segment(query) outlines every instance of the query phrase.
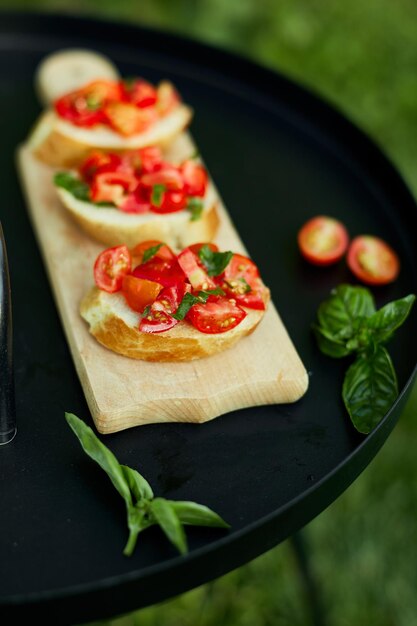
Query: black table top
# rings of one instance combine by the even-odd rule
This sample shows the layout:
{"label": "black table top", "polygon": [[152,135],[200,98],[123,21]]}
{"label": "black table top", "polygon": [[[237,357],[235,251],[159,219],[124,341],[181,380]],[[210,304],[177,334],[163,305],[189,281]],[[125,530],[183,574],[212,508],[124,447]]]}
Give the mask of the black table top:
{"label": "black table top", "polygon": [[[378,305],[416,291],[417,254],[413,226],[417,206],[397,171],[376,145],[337,111],[311,93],[279,75],[233,55],[165,33],[73,17],[3,13],[0,25],[0,81],[3,128],[0,158],[4,196],[0,211],[9,256],[14,328],[13,340],[18,432],[13,442],[0,448],[1,531],[0,536],[0,605],[3,616],[42,618],[45,623],[78,623],[111,616],[166,599],[228,572],[278,544],[312,519],[345,490],[378,452],[399,417],[416,373],[417,335],[410,332],[415,314],[389,345],[399,380],[400,397],[378,427],[368,437],[355,432],[342,405],[341,388],[345,364],[320,354],[310,330],[319,303],[341,282],[354,282],[344,263],[324,270],[309,266],[301,259],[296,246],[296,233],[301,224],[314,214],[328,213],[344,221],[353,235],[370,231],[390,241],[402,257],[402,273],[394,284],[373,291]],[[66,410],[93,424],[79,384],[20,188],[14,160],[15,148],[27,135],[40,110],[33,87],[34,70],[45,55],[65,47],[87,47],[108,55],[125,75],[142,75],[152,81],[169,77],[196,112],[190,129],[242,238],[272,290],[274,301],[311,378],[308,393],[295,404],[252,408],[225,415],[203,425],[163,424],[137,427],[103,438],[120,462],[138,469],[149,481],[157,495],[207,504],[231,523],[231,530],[192,528],[187,531],[190,553],[181,558],[156,527],[143,533],[132,558],[121,554],[127,537],[124,504],[102,471],[85,455],[63,417]]]}

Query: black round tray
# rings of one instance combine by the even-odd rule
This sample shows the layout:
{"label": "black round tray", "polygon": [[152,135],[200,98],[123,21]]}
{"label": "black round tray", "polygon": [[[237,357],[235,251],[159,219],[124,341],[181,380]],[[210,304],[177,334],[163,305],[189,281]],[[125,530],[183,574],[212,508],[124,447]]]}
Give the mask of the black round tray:
{"label": "black round tray", "polygon": [[[369,232],[387,239],[400,253],[403,272],[393,285],[373,290],[378,306],[416,290],[415,202],[395,168],[367,136],[321,99],[285,78],[234,55],[169,34],[131,26],[58,15],[2,13],[0,25],[0,72],[2,132],[1,166],[3,195],[0,211],[8,252],[12,291],[16,400],[18,431],[14,441],[0,448],[0,499],[2,508],[0,542],[0,605],[3,618],[40,617],[44,623],[78,623],[112,616],[166,599],[228,572],[278,544],[312,519],[344,491],[374,457],[398,419],[416,374],[417,334],[410,331],[416,320],[416,311],[388,345],[397,371],[401,395],[378,427],[366,438],[355,431],[341,403],[341,385],[347,362],[329,359],[318,351],[310,328],[319,304],[339,282],[354,282],[344,263],[322,270],[303,263],[296,246],[296,233],[301,224],[314,214],[328,213],[344,221],[352,235]],[[138,427],[102,438],[120,461],[137,469],[147,478],[158,496],[198,501],[211,507],[231,523],[231,531],[188,528],[189,554],[181,558],[157,528],[144,532],[132,558],[122,556],[127,534],[124,504],[102,471],[84,453],[63,417],[69,410],[93,425],[72,361],[22,195],[15,167],[15,148],[26,137],[40,110],[33,87],[34,71],[44,55],[61,48],[82,46],[107,54],[125,75],[141,74],[152,81],[169,77],[196,111],[191,130],[245,244],[271,288],[275,303],[311,378],[308,393],[295,404],[240,410],[203,425],[167,424]]]}

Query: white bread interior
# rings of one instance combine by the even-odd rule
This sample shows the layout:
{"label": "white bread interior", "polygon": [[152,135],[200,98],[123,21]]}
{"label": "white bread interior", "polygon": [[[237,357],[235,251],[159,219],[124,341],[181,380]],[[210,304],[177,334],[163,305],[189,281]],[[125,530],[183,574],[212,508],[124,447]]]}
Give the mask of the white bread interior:
{"label": "white bread interior", "polygon": [[[170,330],[155,334],[144,333],[138,330],[140,316],[127,305],[123,295],[119,292],[111,294],[94,287],[85,296],[80,305],[80,314],[89,325],[90,332],[100,344],[117,353],[133,359],[162,362],[189,361],[209,356],[225,350],[236,344],[239,340],[253,332],[263,317],[265,311],[246,309],[247,315],[237,326],[223,333],[217,334],[206,334],[199,331],[187,322],[180,322]],[[265,293],[269,301],[269,290]]]}
{"label": "white bread interior", "polygon": [[126,137],[103,125],[92,128],[78,127],[59,117],[53,110],[49,109],[43,112],[28,137],[28,146],[39,159],[49,165],[56,167],[75,167],[82,161],[93,148],[118,152],[125,150],[141,148],[152,145],[166,145],[175,137],[189,126],[193,115],[193,109],[184,104],[180,104],[168,114],[156,121],[153,125],[143,132]]}

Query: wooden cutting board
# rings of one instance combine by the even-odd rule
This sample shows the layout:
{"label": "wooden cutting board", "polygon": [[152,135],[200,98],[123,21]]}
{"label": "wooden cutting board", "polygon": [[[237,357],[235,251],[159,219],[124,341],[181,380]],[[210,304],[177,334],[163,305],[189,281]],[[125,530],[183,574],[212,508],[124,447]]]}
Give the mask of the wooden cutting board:
{"label": "wooden cutting board", "polygon": [[[83,296],[93,285],[93,263],[98,254],[105,246],[94,241],[81,231],[58,199],[52,180],[54,170],[36,159],[25,143],[17,148],[17,165],[31,220],[49,278],[60,317],[83,390],[97,430],[104,435],[132,427],[159,422],[205,422],[236,409],[253,406],[296,402],[308,389],[308,374],[272,301],[257,330],[233,347],[220,354],[187,363],[154,363],[134,360],[114,353],[102,346],[90,335],[87,325],[79,314],[78,307]],[[246,249],[228,215],[217,189],[211,180],[218,198],[221,227],[215,240],[221,249],[229,249],[247,254]],[[170,150],[179,160],[195,153],[196,147],[189,133],[184,133],[175,141]]]}

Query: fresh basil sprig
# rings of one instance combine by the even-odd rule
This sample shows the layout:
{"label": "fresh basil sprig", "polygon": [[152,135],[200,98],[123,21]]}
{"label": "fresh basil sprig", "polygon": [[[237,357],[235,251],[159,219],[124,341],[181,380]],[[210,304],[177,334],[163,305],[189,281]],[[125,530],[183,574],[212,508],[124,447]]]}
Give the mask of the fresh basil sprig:
{"label": "fresh basil sprig", "polygon": [[225,269],[229,263],[233,256],[233,251],[218,252],[214,251],[206,244],[199,249],[198,255],[203,264],[204,265],[209,276],[216,276],[221,274]]}
{"label": "fresh basil sprig", "polygon": [[134,469],[119,463],[115,456],[99,439],[88,425],[74,414],[65,412],[66,421],[78,438],[84,451],[105,471],[116,489],[125,501],[127,514],[127,522],[129,530],[129,536],[123,551],[123,555],[130,556],[135,549],[139,533],[153,525],[159,525],[166,536],[181,554],[187,553],[188,547],[183,525],[193,525],[226,528],[231,528],[219,515],[207,507],[194,502],[184,501],[173,501],[154,496],[151,486],[141,474]]}
{"label": "fresh basil sprig", "polygon": [[390,356],[384,344],[391,339],[396,329],[404,323],[410,312],[416,296],[411,294],[401,299],[393,301],[376,311],[373,296],[367,288],[342,284],[331,291],[331,296],[319,306],[316,321],[312,326],[320,349],[324,354],[334,358],[341,358],[352,354],[356,358],[345,373],[342,391],[343,401],[354,426],[359,432],[367,434],[379,423],[398,396],[398,386],[395,370]]}

